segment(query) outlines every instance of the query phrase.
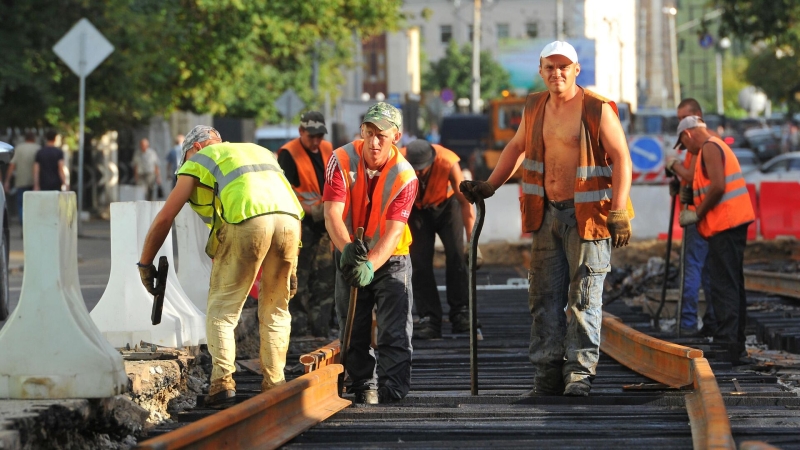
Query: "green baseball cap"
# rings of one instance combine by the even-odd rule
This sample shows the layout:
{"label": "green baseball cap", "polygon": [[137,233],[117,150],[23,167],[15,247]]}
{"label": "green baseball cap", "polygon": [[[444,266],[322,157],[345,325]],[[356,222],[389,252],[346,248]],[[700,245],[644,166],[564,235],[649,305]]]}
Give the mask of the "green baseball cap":
{"label": "green baseball cap", "polygon": [[378,127],[382,131],[386,130],[394,126],[399,130],[402,130],[402,114],[396,107],[384,102],[378,102],[370,107],[364,116],[362,123],[371,123]]}

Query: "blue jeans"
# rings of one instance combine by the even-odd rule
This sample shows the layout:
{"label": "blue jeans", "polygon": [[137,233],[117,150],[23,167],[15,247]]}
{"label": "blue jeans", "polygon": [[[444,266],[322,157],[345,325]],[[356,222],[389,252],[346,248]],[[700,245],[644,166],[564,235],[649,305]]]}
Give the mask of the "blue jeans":
{"label": "blue jeans", "polygon": [[[357,300],[347,360],[347,371],[352,381],[349,392],[356,392],[385,386],[395,399],[405,398],[410,389],[412,354],[412,310],[413,297],[411,285],[412,269],[409,255],[393,256],[381,267],[375,271],[374,279],[368,286],[358,289]],[[337,249],[334,256],[336,266],[335,303],[340,325],[340,338],[343,342],[350,294],[350,287],[346,282],[339,266],[341,254]],[[377,344],[378,356],[376,361],[375,352],[371,347],[372,308],[377,306]]]}
{"label": "blue jeans", "polygon": [[34,188],[31,186],[25,186],[23,187],[17,187],[15,197],[16,204],[18,213],[18,216],[21,226],[23,221],[23,194],[28,191],[30,191]]}
{"label": "blue jeans", "polygon": [[697,316],[699,297],[699,290],[702,285],[706,300],[706,312],[703,318],[704,325],[713,329],[716,325],[716,320],[710,299],[711,285],[710,277],[706,262],[708,251],[708,242],[700,236],[695,225],[690,225],[684,228],[685,250],[684,273],[684,286],[681,311],[681,329],[697,330]]}
{"label": "blue jeans", "polygon": [[581,239],[576,227],[567,225],[556,219],[552,212],[553,207],[547,205],[541,228],[532,233],[532,259],[529,277],[529,307],[533,319],[529,352],[529,358],[534,368],[534,389],[547,393],[562,394],[565,384],[573,382],[591,383],[595,375],[599,356],[602,315],[602,300],[603,282],[610,269],[610,239],[590,241]]}

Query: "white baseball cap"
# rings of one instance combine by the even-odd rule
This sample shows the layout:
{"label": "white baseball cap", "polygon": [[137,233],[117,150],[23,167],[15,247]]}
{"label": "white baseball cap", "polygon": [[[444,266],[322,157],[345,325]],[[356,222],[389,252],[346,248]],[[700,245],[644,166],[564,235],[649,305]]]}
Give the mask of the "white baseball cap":
{"label": "white baseball cap", "polygon": [[561,55],[566,57],[573,63],[578,63],[578,56],[574,47],[570,44],[564,41],[553,41],[545,46],[540,54],[540,58],[545,58],[554,55]]}
{"label": "white baseball cap", "polygon": [[680,140],[682,132],[689,129],[701,127],[702,129],[707,127],[702,118],[698,116],[688,116],[680,121],[677,129],[678,139],[674,147],[675,148],[685,149],[685,147],[681,144]]}

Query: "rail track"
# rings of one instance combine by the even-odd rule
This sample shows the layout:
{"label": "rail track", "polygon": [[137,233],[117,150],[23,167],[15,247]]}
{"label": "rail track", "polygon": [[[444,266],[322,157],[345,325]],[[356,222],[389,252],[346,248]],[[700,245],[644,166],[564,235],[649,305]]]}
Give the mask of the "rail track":
{"label": "rail track", "polygon": [[525,290],[482,290],[479,294],[479,313],[485,339],[479,343],[479,396],[470,396],[468,335],[445,335],[441,340],[415,341],[411,394],[402,401],[386,405],[352,405],[336,396],[338,346],[335,342],[301,359],[308,373],[288,383],[278,391],[258,394],[259,379],[242,374],[237,375],[238,393],[247,400],[218,414],[200,410],[181,414],[178,421],[194,422],[141,443],[139,448],[272,448],[284,445],[288,448],[453,448],[457,447],[498,448],[771,448],[800,448],[800,398],[782,387],[775,376],[749,367],[731,367],[726,352],[703,339],[671,339],[650,329],[650,317],[617,301],[607,306],[603,326],[602,353],[591,395],[585,398],[520,396],[532,385],[527,350],[530,321]]}

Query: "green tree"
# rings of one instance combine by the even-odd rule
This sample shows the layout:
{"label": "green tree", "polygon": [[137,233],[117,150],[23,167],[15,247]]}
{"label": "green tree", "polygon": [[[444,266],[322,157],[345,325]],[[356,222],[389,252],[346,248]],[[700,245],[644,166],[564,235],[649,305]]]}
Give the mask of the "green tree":
{"label": "green tree", "polygon": [[73,129],[77,121],[78,79],[52,52],[52,46],[82,17],[88,18],[115,46],[115,52],[87,78],[87,125],[96,132],[140,123],[155,115],[167,114],[176,109],[261,119],[278,119],[272,103],[288,87],[293,87],[308,104],[319,104],[310,85],[313,55],[317,53],[320,70],[320,98],[326,92],[334,93],[341,80],[340,68],[349,62],[353,46],[352,32],[357,29],[364,38],[397,26],[401,0],[375,2],[366,0],[319,0],[311,2],[244,0],[67,0],[56,2],[44,0],[0,1],[0,17],[4,18],[0,32],[0,44],[4,61],[0,68],[0,126],[50,125]]}
{"label": "green tree", "polygon": [[[460,48],[454,41],[450,41],[445,56],[436,62],[431,62],[429,70],[424,72],[422,78],[422,89],[427,91],[448,88],[453,90],[456,98],[471,97],[472,69],[472,44],[466,44]],[[503,89],[507,89],[510,85],[510,75],[503,67],[492,58],[491,54],[485,51],[480,51],[481,98],[485,100],[497,98]]]}

